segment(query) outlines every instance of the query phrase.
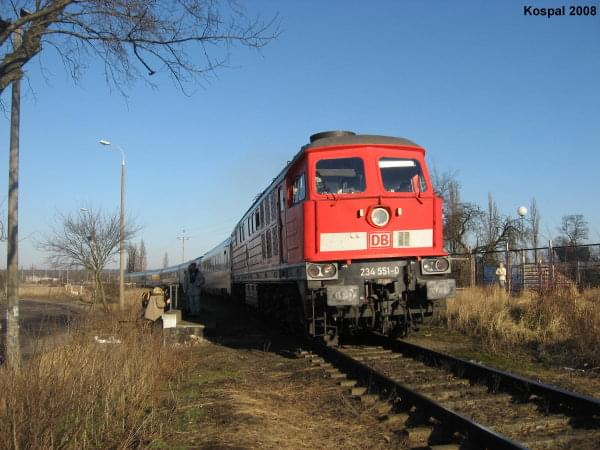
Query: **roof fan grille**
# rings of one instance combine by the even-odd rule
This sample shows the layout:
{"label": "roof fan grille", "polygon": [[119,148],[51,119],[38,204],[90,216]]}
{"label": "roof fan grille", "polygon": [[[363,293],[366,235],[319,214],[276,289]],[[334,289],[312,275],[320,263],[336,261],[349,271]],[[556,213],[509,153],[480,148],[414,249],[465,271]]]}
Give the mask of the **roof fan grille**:
{"label": "roof fan grille", "polygon": [[326,131],[317,133],[310,136],[310,143],[312,143],[320,139],[336,137],[349,136],[356,135],[356,133],[349,131],[339,130],[335,130],[337,131]]}

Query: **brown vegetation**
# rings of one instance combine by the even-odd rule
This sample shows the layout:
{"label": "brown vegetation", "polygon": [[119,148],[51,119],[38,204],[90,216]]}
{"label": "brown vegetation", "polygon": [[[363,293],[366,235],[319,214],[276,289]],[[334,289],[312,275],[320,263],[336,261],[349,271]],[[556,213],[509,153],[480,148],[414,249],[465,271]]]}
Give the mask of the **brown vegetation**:
{"label": "brown vegetation", "polygon": [[[92,303],[93,288],[86,285],[51,286],[38,284],[24,284],[19,286],[19,298],[24,299],[64,300],[77,300],[83,303]],[[127,308],[136,307],[140,304],[141,294],[148,289],[138,288],[125,289],[125,304]],[[106,289],[107,299],[110,309],[114,309],[114,304],[118,303],[118,284],[107,284]]]}
{"label": "brown vegetation", "polygon": [[597,350],[600,346],[600,289],[596,289],[579,292],[575,288],[566,289],[540,295],[530,292],[525,292],[518,296],[509,296],[503,291],[496,288],[470,288],[459,292],[456,298],[448,300],[447,319],[449,328],[480,338],[490,351],[523,350],[534,350],[541,357],[550,356],[557,362],[584,365],[600,366],[600,355]]}
{"label": "brown vegetation", "polygon": [[5,367],[0,368],[0,440],[5,446],[15,448],[121,448],[142,445],[146,436],[160,434],[160,423],[157,419],[156,391],[164,386],[165,382],[177,369],[175,352],[162,346],[159,335],[139,324],[120,322],[109,317],[85,319],[72,332],[72,342],[26,361],[19,372]]}

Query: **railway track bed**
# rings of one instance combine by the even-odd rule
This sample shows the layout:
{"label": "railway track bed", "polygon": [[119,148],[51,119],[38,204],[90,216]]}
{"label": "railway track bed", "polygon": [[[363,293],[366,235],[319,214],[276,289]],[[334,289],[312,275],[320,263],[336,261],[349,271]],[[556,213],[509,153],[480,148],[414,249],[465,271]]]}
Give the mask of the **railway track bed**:
{"label": "railway track bed", "polygon": [[595,449],[600,446],[600,400],[570,392],[518,376],[452,357],[401,341],[391,341],[383,337],[373,336],[368,345],[344,345],[337,349],[314,345],[311,353],[304,354],[334,377],[354,395],[367,402],[386,401],[389,409],[382,408],[381,420],[393,423],[397,432],[405,435],[408,446],[417,447],[464,448],[568,448]]}

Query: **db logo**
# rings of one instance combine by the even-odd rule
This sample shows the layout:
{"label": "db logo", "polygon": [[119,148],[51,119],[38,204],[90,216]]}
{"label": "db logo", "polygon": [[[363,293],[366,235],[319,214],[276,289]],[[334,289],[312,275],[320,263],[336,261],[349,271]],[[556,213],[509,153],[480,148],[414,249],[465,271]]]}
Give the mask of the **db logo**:
{"label": "db logo", "polygon": [[392,241],[391,236],[391,232],[382,232],[380,233],[369,233],[369,247],[390,247]]}

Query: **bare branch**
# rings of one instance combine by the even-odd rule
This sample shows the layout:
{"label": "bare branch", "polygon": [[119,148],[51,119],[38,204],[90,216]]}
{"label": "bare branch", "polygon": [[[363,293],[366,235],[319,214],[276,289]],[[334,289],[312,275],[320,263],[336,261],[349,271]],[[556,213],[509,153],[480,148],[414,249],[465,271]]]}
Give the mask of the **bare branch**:
{"label": "bare branch", "polygon": [[[21,5],[0,5],[0,47],[3,51],[0,67],[0,93],[15,79],[22,77],[24,65],[48,46],[58,51],[71,75],[76,79],[87,57],[96,57],[104,62],[105,78],[109,84],[123,92],[123,88],[139,77],[152,84],[148,77],[160,72],[167,73],[181,89],[190,82],[199,81],[227,63],[231,46],[236,45],[258,49],[266,45],[279,35],[278,16],[266,21],[258,17],[249,17],[238,3],[224,0],[174,0],[170,1],[144,0],[58,0],[36,1],[22,1],[23,7],[33,9],[30,13],[20,15]],[[23,33],[23,43],[17,48],[12,48],[9,41],[14,32]]]}

